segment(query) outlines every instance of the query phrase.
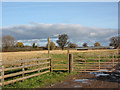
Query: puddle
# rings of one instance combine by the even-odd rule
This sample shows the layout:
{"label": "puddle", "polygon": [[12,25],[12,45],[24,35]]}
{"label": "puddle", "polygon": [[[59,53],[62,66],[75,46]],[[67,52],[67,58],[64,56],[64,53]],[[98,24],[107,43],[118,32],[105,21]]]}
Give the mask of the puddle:
{"label": "puddle", "polygon": [[[116,72],[108,72],[106,71],[110,71],[106,69],[102,70],[98,70],[102,72],[90,72],[90,74],[93,74],[97,77],[92,79],[96,79],[99,80],[97,79],[101,80],[105,80],[109,81],[120,82],[120,78],[118,77],[120,77],[120,73]],[[102,78],[101,79],[101,77],[102,77]]]}
{"label": "puddle", "polygon": [[75,79],[77,80],[73,80],[76,81],[85,81],[89,79]]}
{"label": "puddle", "polygon": [[83,86],[74,86],[76,88],[81,87]]}
{"label": "puddle", "polygon": [[89,83],[87,82],[81,82],[84,83]]}
{"label": "puddle", "polygon": [[105,66],[108,67],[108,68],[112,66],[110,65]]}
{"label": "puddle", "polygon": [[88,80],[90,79],[75,79],[77,80],[73,80],[75,81],[83,83],[88,83]]}
{"label": "puddle", "polygon": [[105,72],[110,70],[105,69],[103,70],[97,70],[100,71]]}
{"label": "puddle", "polygon": [[102,76],[109,76],[109,74],[105,74],[101,73],[103,74],[96,74],[97,77]]}
{"label": "puddle", "polygon": [[90,74],[94,74],[94,72],[90,72]]}
{"label": "puddle", "polygon": [[120,77],[120,74],[115,74],[115,76]]}

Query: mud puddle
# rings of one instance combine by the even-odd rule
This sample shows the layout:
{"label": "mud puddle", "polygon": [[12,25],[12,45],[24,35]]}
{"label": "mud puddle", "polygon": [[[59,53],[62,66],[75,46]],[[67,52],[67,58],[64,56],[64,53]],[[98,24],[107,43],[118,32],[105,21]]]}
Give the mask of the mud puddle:
{"label": "mud puddle", "polygon": [[64,82],[58,83],[55,85],[49,88],[118,88],[120,84],[120,80],[119,77],[120,79],[120,75],[119,73],[111,72],[113,73],[107,72],[106,71],[108,70],[102,70],[101,72],[97,72],[83,73],[78,73],[75,75],[68,77]]}
{"label": "mud puddle", "polygon": [[107,81],[116,82],[120,83],[120,73],[114,72],[105,72],[109,70],[101,70],[101,72],[90,72],[90,74],[94,74],[96,77],[93,79],[99,80],[103,80]]}

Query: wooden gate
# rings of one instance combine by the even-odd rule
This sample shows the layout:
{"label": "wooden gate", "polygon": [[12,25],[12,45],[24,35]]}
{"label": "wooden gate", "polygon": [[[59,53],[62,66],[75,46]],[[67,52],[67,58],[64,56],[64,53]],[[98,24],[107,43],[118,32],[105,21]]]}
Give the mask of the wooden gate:
{"label": "wooden gate", "polygon": [[58,57],[63,57],[59,59],[60,58],[58,58],[53,59],[52,57],[51,64],[51,71],[61,70],[59,71],[63,70],[61,71],[69,71],[69,65],[70,67],[69,62],[69,50],[68,48],[67,54],[58,54]]}
{"label": "wooden gate", "polygon": [[70,54],[70,60],[71,64],[70,62],[71,71],[80,72],[99,72],[103,71],[103,70],[107,72],[111,72],[113,68],[118,62],[118,58],[115,58],[115,55],[109,56],[108,57],[104,56],[100,56],[100,55],[96,57],[92,57],[91,55],[91,57],[76,55]]}
{"label": "wooden gate", "polygon": [[[69,65],[68,60],[51,60],[51,71],[59,70],[62,71],[60,70],[64,70],[67,71],[65,70],[69,71]],[[65,64],[64,65],[64,63],[65,63]]]}

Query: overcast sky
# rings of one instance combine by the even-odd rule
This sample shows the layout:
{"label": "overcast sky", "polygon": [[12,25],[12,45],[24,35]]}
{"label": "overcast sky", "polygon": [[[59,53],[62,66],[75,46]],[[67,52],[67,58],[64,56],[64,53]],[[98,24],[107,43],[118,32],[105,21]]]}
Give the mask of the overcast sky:
{"label": "overcast sky", "polygon": [[38,39],[57,36],[59,34],[64,34],[64,33],[68,34],[71,41],[80,45],[84,42],[86,42],[90,45],[98,41],[99,42],[104,46],[109,45],[109,38],[113,36],[117,35],[118,21],[118,3],[116,2],[84,2],[86,3],[80,2],[72,2],[68,3],[62,2],[63,3],[58,2],[58,3],[49,2],[42,3],[44,2],[25,2],[17,2],[19,3],[11,2],[4,2],[2,6],[2,25],[3,25],[2,29],[3,35],[9,35],[13,36],[17,40],[34,39]]}

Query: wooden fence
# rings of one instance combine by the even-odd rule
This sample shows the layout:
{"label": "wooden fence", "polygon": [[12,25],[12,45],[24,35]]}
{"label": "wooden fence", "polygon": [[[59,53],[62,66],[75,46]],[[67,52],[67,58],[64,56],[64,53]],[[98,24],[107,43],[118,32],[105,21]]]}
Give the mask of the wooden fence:
{"label": "wooden fence", "polygon": [[[104,56],[93,57],[89,56],[87,58],[86,54],[84,57],[81,55],[77,55],[69,54],[69,49],[68,47],[67,55],[67,59],[65,60],[51,60],[50,55],[49,46],[48,48],[48,58],[33,59],[25,60],[14,61],[4,62],[2,64],[2,68],[0,69],[1,75],[0,77],[1,81],[0,85],[4,86],[5,85],[13,83],[19,81],[24,81],[25,79],[37,76],[50,72],[54,70],[66,70],[70,72],[74,71],[77,72],[102,72],[99,70],[110,69],[115,66],[118,62],[118,57],[113,55],[108,57]],[[54,63],[53,65],[53,61],[60,62],[66,62],[66,64],[58,64]],[[63,66],[67,67],[63,69],[57,68],[58,69],[53,68],[55,66],[60,66],[65,67]],[[107,67],[107,65],[110,65],[110,67]],[[49,39],[48,40],[49,42]]]}
{"label": "wooden fence", "polygon": [[77,72],[101,72],[101,70],[106,70],[107,69],[111,72],[113,68],[117,63],[118,65],[118,58],[114,58],[116,57],[114,55],[110,56],[112,58],[104,57],[106,56],[101,56],[99,55],[98,57],[90,58],[89,56],[89,58],[85,56],[86,57],[80,57],[82,56],[70,54],[69,56],[70,60],[70,67],[69,65],[70,69],[70,72],[74,71]]}
{"label": "wooden fence", "polygon": [[[39,59],[35,59],[23,60],[15,61],[9,62],[11,61],[7,62],[3,62],[2,68],[0,72],[1,72],[1,76],[0,77],[1,81],[0,85],[2,86],[13,83],[18,81],[22,81],[20,80],[24,81],[25,79],[41,75],[42,74],[43,74],[47,73],[51,71],[51,58],[43,58]],[[15,77],[18,76],[17,78],[12,78]],[[4,79],[8,78],[7,79],[7,80]]]}

